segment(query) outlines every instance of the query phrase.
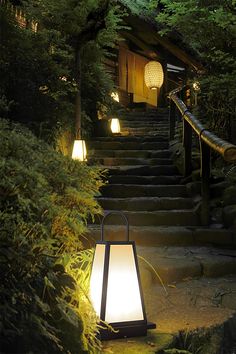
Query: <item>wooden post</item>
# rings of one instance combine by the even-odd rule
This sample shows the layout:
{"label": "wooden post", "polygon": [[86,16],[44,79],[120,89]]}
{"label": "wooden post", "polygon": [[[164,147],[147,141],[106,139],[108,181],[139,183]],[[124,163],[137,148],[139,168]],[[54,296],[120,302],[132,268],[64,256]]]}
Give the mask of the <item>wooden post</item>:
{"label": "wooden post", "polygon": [[175,131],[176,117],[176,107],[174,102],[170,99],[169,117],[169,140],[173,140],[175,135]]}
{"label": "wooden post", "polygon": [[210,165],[211,161],[211,154],[210,147],[204,142],[200,139],[201,161],[201,194],[202,198],[201,213],[201,221],[202,225],[209,225],[210,219],[209,201],[210,197],[210,177],[211,169]]}
{"label": "wooden post", "polygon": [[76,55],[76,71],[75,78],[76,76],[77,89],[75,101],[75,138],[77,139],[81,139],[81,60],[80,51],[78,48]]}
{"label": "wooden post", "polygon": [[183,137],[184,155],[184,176],[186,177],[190,175],[192,171],[192,129],[188,122],[183,118]]}

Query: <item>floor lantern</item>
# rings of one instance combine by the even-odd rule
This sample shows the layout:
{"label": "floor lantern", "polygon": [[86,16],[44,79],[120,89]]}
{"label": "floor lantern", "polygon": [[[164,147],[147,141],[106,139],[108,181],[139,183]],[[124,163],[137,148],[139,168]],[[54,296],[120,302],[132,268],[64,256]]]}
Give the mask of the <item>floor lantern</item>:
{"label": "floor lantern", "polygon": [[164,80],[164,75],[162,66],[159,62],[155,61],[149,61],[145,66],[144,73],[144,77],[145,83],[148,88],[153,90],[161,88],[162,85]]}
{"label": "floor lantern", "polygon": [[72,159],[78,160],[81,161],[86,161],[87,152],[86,147],[85,141],[81,139],[75,139],[74,142],[72,154]]}
{"label": "floor lantern", "polygon": [[110,127],[111,125],[111,130],[113,134],[119,134],[120,132],[120,123],[118,118],[112,118],[111,120]]}
{"label": "floor lantern", "polygon": [[[147,334],[147,329],[152,329],[156,328],[155,323],[148,323],[146,316],[142,291],[141,287],[135,242],[129,240],[129,226],[127,217],[121,211],[108,211],[105,215],[102,221],[101,228],[101,241],[97,242],[96,245],[90,281],[90,296],[95,310],[100,319],[107,322],[114,328],[114,332],[104,328],[100,332],[100,336],[102,340],[129,337],[143,336]],[[124,220],[126,224],[126,241],[104,241],[104,223],[107,217],[113,214],[119,214]]]}

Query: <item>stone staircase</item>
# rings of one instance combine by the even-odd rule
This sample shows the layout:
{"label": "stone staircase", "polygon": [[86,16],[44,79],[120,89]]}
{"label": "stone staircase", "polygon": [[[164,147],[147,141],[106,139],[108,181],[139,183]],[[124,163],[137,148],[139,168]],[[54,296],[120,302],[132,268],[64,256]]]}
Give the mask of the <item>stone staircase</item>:
{"label": "stone staircase", "polygon": [[[163,294],[160,288],[160,279],[151,268],[150,263],[166,285],[174,287],[184,281],[191,281],[195,279],[201,279],[225,277],[236,275],[236,252],[231,249],[234,243],[233,234],[224,228],[202,227],[200,223],[199,212],[199,206],[190,193],[186,185],[181,183],[182,178],[173,163],[169,149],[168,128],[168,112],[164,110],[160,111],[153,110],[148,112],[132,112],[124,114],[121,124],[121,135],[96,138],[89,143],[89,153],[93,162],[100,164],[109,171],[108,179],[109,183],[102,188],[101,195],[98,199],[104,210],[122,210],[128,218],[130,226],[130,239],[136,241],[138,254],[142,257],[140,261],[142,281],[145,295],[150,297],[150,290],[156,297],[156,291]],[[108,224],[105,228],[106,239],[113,240],[122,240],[124,236],[124,228],[120,216],[112,215],[108,220]],[[98,217],[94,224],[89,226],[90,236],[95,239],[100,239],[100,221]],[[150,308],[151,316],[150,320],[155,321],[159,314],[158,309],[155,313],[153,302]],[[155,290],[157,286],[159,290]]]}

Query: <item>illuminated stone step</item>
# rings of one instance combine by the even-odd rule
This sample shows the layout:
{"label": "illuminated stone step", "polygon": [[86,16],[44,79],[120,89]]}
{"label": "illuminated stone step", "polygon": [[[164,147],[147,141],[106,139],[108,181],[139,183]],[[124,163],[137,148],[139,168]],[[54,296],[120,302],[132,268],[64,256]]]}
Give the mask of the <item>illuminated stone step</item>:
{"label": "illuminated stone step", "polygon": [[137,165],[135,166],[103,166],[104,168],[109,170],[109,174],[112,175],[129,175],[150,176],[171,175],[175,175],[178,174],[178,170],[175,166],[171,165],[159,165],[155,166],[145,165]]}
{"label": "illuminated stone step", "polygon": [[94,149],[115,150],[153,150],[168,149],[169,145],[168,141],[163,139],[164,140],[156,141],[149,141],[143,142],[142,140],[138,141],[137,140],[131,141],[126,140],[120,141],[115,140],[107,141],[94,141],[89,143],[88,146]]}
{"label": "illuminated stone step", "polygon": [[148,211],[163,210],[167,210],[176,209],[174,210],[183,209],[190,209],[194,207],[192,198],[184,198],[178,197],[174,198],[168,197],[155,197],[121,198],[112,198],[98,197],[97,200],[104,210],[116,210],[139,211]]}
{"label": "illuminated stone step", "polygon": [[120,158],[124,157],[145,158],[169,158],[170,156],[170,152],[168,149],[164,150],[127,150],[129,151],[123,150],[99,150],[101,149],[93,150],[93,149],[89,151],[89,156],[94,157],[115,157]]}
{"label": "illuminated stone step", "polygon": [[[155,247],[160,246],[176,246],[199,245],[206,245],[210,244],[215,245],[232,245],[233,241],[233,235],[232,231],[224,229],[208,228],[197,226],[193,227],[185,226],[133,226],[131,225],[129,230],[130,232],[130,240],[134,240],[138,246],[151,246]],[[118,225],[106,225],[104,230],[105,232],[105,239],[113,241],[124,240],[125,238],[125,228],[121,223]],[[94,240],[100,240],[101,236],[101,227],[97,224],[90,224],[88,230],[88,235]]]}
{"label": "illuminated stone step", "polygon": [[98,164],[101,164],[107,166],[117,166],[124,165],[122,166],[129,165],[145,165],[143,164],[150,165],[170,165],[172,162],[172,160],[167,158],[136,158],[128,157],[124,158],[110,157],[103,157],[105,158],[100,158],[96,160]]}
{"label": "illuminated stone step", "polygon": [[[122,210],[126,215],[129,221],[130,225],[137,226],[161,226],[165,225],[176,226],[194,226],[199,225],[199,217],[194,211],[189,209],[175,210],[165,210],[149,212],[145,211],[130,211]],[[119,215],[111,215],[107,221],[107,224],[112,225],[119,225],[121,220]],[[100,221],[95,218],[95,223]]]}
{"label": "illuminated stone step", "polygon": [[[221,249],[213,247],[194,246],[178,247],[144,247],[137,247],[137,253],[151,264],[165,284],[182,281],[185,279],[189,279],[203,277],[217,277],[232,274],[236,275],[236,250],[228,249]],[[153,283],[159,283],[159,280],[147,263],[140,261],[140,265],[143,281],[143,283],[148,280],[144,278],[151,277],[148,282]]]}
{"label": "illuminated stone step", "polygon": [[112,183],[106,185],[101,188],[101,192],[104,197],[132,197],[168,197],[166,196],[173,197],[187,197],[186,185],[149,185],[127,184],[110,184]]}
{"label": "illuminated stone step", "polygon": [[148,176],[128,175],[113,175],[109,177],[109,182],[112,184],[143,184],[147,185],[149,184],[153,185],[157,184],[162,184],[166,185],[177,184],[180,182],[181,176],[174,175],[172,176]]}

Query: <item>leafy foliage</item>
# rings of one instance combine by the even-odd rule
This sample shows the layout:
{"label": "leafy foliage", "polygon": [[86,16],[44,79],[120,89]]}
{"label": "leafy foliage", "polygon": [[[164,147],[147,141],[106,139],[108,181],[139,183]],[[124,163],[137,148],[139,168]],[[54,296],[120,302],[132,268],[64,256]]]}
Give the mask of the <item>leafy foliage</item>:
{"label": "leafy foliage", "polygon": [[204,64],[206,69],[204,75],[200,74],[195,78],[201,83],[201,99],[199,102],[200,116],[205,115],[211,126],[219,134],[225,138],[233,138],[230,134],[231,124],[235,117],[235,112],[236,86],[234,78],[236,73],[235,51],[236,29],[236,20],[235,15],[236,5],[234,0],[228,0],[224,1],[216,0],[210,1],[206,0],[202,1],[196,0],[177,0],[173,1],[167,0],[153,0],[152,3],[155,8],[158,4],[159,10],[157,18],[157,22],[162,25],[161,33],[180,36],[182,42],[193,50]]}
{"label": "leafy foliage", "polygon": [[[3,6],[1,10],[1,23],[2,43],[0,49],[3,54],[0,63],[3,74],[0,86],[0,107],[2,116],[23,122],[31,125],[41,138],[51,141],[57,130],[71,130],[74,124],[75,98],[78,86],[81,86],[82,98],[82,108],[84,115],[90,117],[90,121],[84,122],[84,129],[89,131],[91,122],[97,118],[97,105],[105,101],[107,97],[114,87],[114,83],[110,75],[106,71],[103,63],[105,57],[110,55],[119,36],[118,32],[122,25],[122,19],[125,14],[115,0],[104,1],[98,0],[89,1],[83,0],[77,1],[67,0],[24,1],[23,10],[26,14],[28,20],[33,20],[39,23],[39,31],[33,34],[30,30],[19,28],[11,13]],[[78,78],[79,71],[77,57],[79,51],[81,52],[82,70],[82,76]]]}
{"label": "leafy foliage", "polygon": [[[70,262],[75,262],[82,247],[83,240],[86,236],[86,225],[87,219],[102,211],[93,197],[97,194],[102,183],[100,177],[99,169],[72,160],[56,152],[44,142],[36,139],[30,132],[17,125],[1,120],[0,125],[0,233],[0,260],[1,268],[0,303],[1,323],[0,332],[1,352],[9,353],[16,352],[24,353],[28,352],[41,353],[85,353],[92,350],[97,344],[95,340],[96,328],[95,317],[81,284],[72,272],[67,273],[65,258]],[[84,308],[91,308],[86,317],[80,310]]]}
{"label": "leafy foliage", "polygon": [[[26,30],[19,28],[13,17],[3,5],[0,9],[1,22],[1,46],[0,44],[1,58],[0,63],[1,71],[0,96],[10,103],[7,110],[6,105],[0,104],[1,115],[18,121],[23,122],[29,126],[46,140],[50,140],[58,123],[63,124],[73,113],[73,96],[75,92],[75,86],[72,80],[66,82],[61,79],[69,74],[69,66],[73,56],[70,48],[61,38],[59,42],[58,34],[54,31],[49,32],[45,29],[35,33],[30,30]],[[51,45],[52,42],[57,44],[57,50],[51,53]],[[40,134],[43,130],[44,134]]]}

